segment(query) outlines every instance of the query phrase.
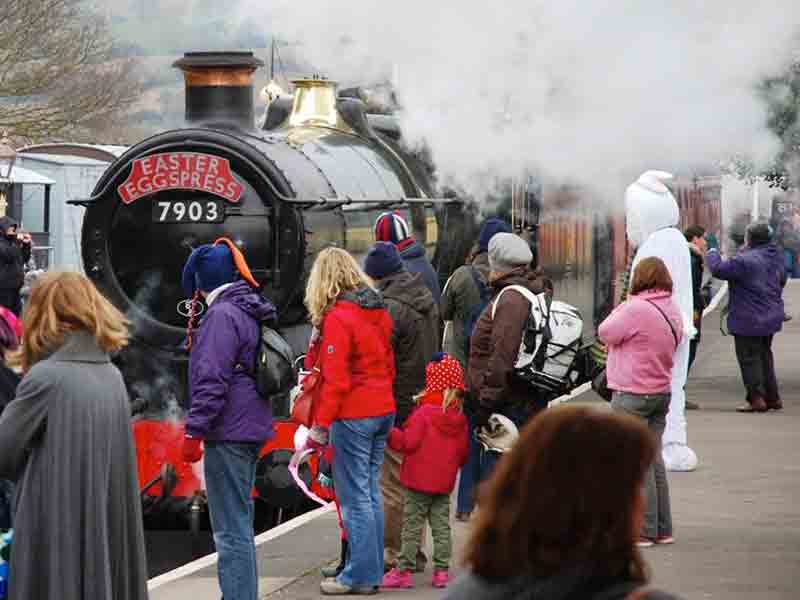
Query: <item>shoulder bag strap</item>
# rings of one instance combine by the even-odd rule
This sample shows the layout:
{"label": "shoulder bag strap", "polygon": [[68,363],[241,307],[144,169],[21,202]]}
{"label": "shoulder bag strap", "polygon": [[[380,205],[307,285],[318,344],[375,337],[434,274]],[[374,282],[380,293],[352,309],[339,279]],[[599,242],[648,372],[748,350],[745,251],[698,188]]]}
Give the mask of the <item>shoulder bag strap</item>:
{"label": "shoulder bag strap", "polygon": [[679,345],[679,342],[677,334],[672,324],[667,316],[661,308],[654,302],[648,299],[644,301],[646,301],[658,310],[661,314],[667,323],[673,336],[675,343],[676,349]]}
{"label": "shoulder bag strap", "polygon": [[[541,308],[541,303],[536,295],[528,289],[522,286],[516,285],[511,285],[503,288],[494,300],[492,304],[492,319],[494,319],[498,303],[502,295],[508,290],[513,290],[521,294],[532,306],[535,304]],[[547,314],[547,310],[542,310],[543,315]]]}

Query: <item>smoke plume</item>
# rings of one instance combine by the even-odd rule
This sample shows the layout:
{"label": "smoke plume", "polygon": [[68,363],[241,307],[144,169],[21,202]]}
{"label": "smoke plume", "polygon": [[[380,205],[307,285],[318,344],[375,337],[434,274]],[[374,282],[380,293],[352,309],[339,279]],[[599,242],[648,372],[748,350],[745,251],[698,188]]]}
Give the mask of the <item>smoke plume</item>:
{"label": "smoke plume", "polygon": [[274,34],[301,44],[303,53],[320,71],[343,81],[394,79],[403,109],[402,124],[409,139],[428,144],[441,175],[473,187],[490,173],[505,177],[533,167],[549,178],[587,184],[600,189],[647,168],[682,170],[707,167],[732,154],[747,155],[759,163],[775,153],[777,141],[765,128],[766,109],[755,90],[762,77],[779,72],[787,65],[800,11],[799,2],[776,0],[768,6],[747,0],[655,1],[512,0],[496,3],[450,0],[377,3],[366,0],[297,2],[244,0],[240,5],[241,18],[268,24]]}

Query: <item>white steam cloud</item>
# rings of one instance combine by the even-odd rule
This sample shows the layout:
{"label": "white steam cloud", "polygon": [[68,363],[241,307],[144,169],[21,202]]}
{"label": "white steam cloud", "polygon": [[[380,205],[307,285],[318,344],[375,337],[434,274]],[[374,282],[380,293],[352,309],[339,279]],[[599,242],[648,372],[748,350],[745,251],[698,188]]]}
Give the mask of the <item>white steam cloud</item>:
{"label": "white steam cloud", "polygon": [[333,78],[353,82],[396,77],[405,135],[428,144],[441,174],[467,184],[484,179],[487,173],[503,176],[518,175],[522,169],[534,167],[548,177],[602,187],[645,168],[680,169],[712,165],[730,154],[745,154],[758,161],[768,159],[778,142],[765,128],[766,109],[754,89],[764,76],[778,73],[787,65],[800,15],[800,3],[793,0],[774,0],[768,5],[747,0],[670,1],[510,0],[489,3],[472,0],[331,1],[245,0],[240,5],[241,17],[266,24],[273,34],[302,44],[301,52],[320,70]]}

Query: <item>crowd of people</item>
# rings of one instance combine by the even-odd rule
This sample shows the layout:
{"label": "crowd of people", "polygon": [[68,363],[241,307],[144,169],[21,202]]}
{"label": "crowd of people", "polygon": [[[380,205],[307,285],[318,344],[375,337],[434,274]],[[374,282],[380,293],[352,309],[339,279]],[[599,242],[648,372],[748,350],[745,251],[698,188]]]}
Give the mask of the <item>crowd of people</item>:
{"label": "crowd of people", "polygon": [[[667,471],[692,469],[697,459],[687,445],[683,386],[697,354],[703,310],[709,301],[705,270],[730,284],[729,323],[746,390],[742,413],[782,408],[770,344],[783,322],[782,288],[787,276],[769,224],[748,225],[743,249],[725,259],[697,225],[677,233],[677,213],[671,209],[648,216],[642,206],[669,193],[659,172],[648,172],[629,189],[628,237],[637,249],[625,299],[599,324],[598,335],[608,349],[606,373],[612,409],[553,407],[526,382],[514,374],[531,308],[528,294],[553,294],[553,286],[537,265],[529,243],[498,217],[484,222],[467,263],[455,271],[441,291],[436,273],[400,213],[383,213],[375,224],[375,241],[362,264],[342,248],[320,250],[308,277],[304,300],[313,328],[304,367],[320,374],[311,392],[310,431],[300,450],[317,450],[329,457],[342,540],[340,564],[327,570],[320,589],[326,595],[372,595],[384,588],[411,588],[428,561],[422,549],[428,524],[433,538],[433,587],[448,588],[446,598],[672,598],[669,594],[643,588],[649,579],[640,548],[675,543]],[[109,356],[127,344],[128,321],[81,274],[52,272],[37,281],[20,324],[17,285],[29,243],[5,220],[0,255],[16,290],[0,297],[0,407],[0,528],[15,525],[10,594],[14,599],[139,599],[147,596],[141,511],[126,386]],[[190,400],[182,451],[185,461],[202,463],[222,595],[229,600],[258,600],[258,578],[251,497],[260,447],[274,435],[271,412],[250,369],[258,350],[262,325],[276,322],[276,307],[262,295],[239,248],[223,239],[194,249],[183,268],[182,285],[188,298],[203,297],[208,308],[199,326],[190,320],[188,335]],[[452,542],[450,497],[457,493],[455,520],[472,522],[464,576],[451,583]],[[481,441],[475,432],[519,438],[503,453]],[[571,452],[576,447],[592,447],[589,453]],[[629,217],[635,200],[637,219]]]}

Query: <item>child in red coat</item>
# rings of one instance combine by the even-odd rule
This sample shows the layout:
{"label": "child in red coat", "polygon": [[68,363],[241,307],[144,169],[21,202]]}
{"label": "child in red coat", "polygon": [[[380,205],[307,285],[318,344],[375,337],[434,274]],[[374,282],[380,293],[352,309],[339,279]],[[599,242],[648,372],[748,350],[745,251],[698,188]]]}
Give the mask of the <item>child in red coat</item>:
{"label": "child in red coat", "polygon": [[383,588],[411,588],[414,584],[411,573],[415,565],[423,527],[430,522],[434,544],[434,563],[433,586],[445,587],[449,580],[449,562],[451,557],[450,498],[460,467],[466,462],[468,454],[468,423],[461,410],[464,389],[463,374],[459,362],[447,354],[439,354],[426,366],[426,388],[415,397],[418,406],[408,419],[404,429],[393,428],[389,437],[389,447],[404,455],[399,479],[406,489],[401,554],[398,565],[384,576]]}

